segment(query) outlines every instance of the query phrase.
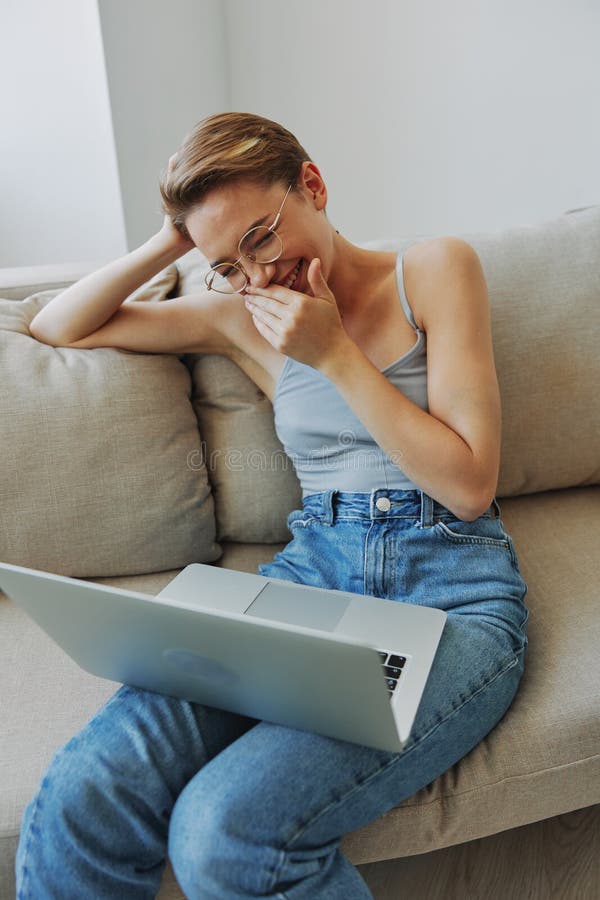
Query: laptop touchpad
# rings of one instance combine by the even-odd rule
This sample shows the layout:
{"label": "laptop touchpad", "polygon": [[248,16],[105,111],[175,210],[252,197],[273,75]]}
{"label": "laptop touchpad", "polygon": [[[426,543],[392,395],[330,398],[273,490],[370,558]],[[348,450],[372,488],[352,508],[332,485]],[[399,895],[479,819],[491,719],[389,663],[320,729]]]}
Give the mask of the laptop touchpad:
{"label": "laptop touchpad", "polygon": [[246,614],[285,623],[326,631],[333,631],[351,600],[325,591],[299,587],[291,587],[277,583],[270,582],[262,591],[246,611]]}

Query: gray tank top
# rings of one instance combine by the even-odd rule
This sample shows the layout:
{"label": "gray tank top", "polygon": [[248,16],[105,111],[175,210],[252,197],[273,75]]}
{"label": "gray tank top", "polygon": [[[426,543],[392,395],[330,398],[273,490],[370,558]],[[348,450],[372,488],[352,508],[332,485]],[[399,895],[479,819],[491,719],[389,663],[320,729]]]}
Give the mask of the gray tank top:
{"label": "gray tank top", "polygon": [[[276,434],[293,464],[301,484],[303,496],[331,489],[358,492],[369,492],[374,488],[413,490],[417,488],[377,445],[331,381],[317,370],[287,356],[275,388],[273,407]],[[398,291],[404,313],[416,332],[416,342],[409,351],[381,371],[401,392],[422,409],[427,411],[426,333],[417,327],[405,293],[403,269],[403,255],[399,253],[396,268]]]}

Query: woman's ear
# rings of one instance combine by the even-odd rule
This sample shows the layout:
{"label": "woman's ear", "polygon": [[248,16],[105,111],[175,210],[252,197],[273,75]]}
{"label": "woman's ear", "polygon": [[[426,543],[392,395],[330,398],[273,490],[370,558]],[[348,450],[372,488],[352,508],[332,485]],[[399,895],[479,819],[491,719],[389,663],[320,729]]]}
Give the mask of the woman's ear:
{"label": "woman's ear", "polygon": [[314,204],[316,209],[319,211],[325,208],[327,201],[327,189],[325,183],[317,166],[312,161],[305,161],[302,165],[299,181],[307,198]]}

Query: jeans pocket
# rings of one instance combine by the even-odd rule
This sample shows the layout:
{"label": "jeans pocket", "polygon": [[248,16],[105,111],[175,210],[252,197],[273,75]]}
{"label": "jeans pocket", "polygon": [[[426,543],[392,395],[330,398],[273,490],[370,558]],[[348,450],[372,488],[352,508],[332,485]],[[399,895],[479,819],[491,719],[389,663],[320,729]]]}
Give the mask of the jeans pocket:
{"label": "jeans pocket", "polygon": [[433,524],[434,531],[450,543],[457,544],[471,544],[501,549],[512,556],[509,537],[504,531],[499,518],[481,517],[473,521],[465,521],[458,519],[452,519],[448,521],[439,520]]}

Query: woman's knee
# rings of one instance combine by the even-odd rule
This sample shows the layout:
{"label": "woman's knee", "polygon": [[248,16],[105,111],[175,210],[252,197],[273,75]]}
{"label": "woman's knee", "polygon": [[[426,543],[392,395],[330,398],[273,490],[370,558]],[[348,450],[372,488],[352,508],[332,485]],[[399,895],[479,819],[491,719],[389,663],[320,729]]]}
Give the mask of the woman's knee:
{"label": "woman's knee", "polygon": [[260,841],[253,826],[256,819],[258,797],[251,809],[246,809],[242,799],[238,804],[235,792],[227,783],[220,786],[212,784],[199,773],[179,796],[173,810],[169,827],[168,854],[178,881],[182,889],[190,899],[206,896],[227,897],[233,893],[251,896],[263,896],[273,889],[282,851]]}

